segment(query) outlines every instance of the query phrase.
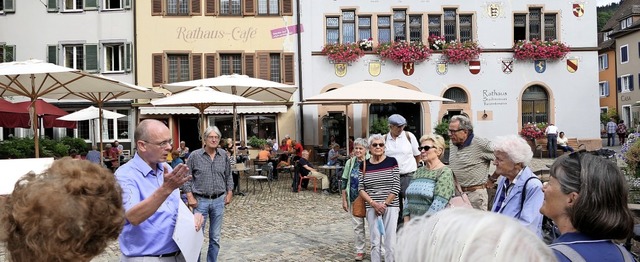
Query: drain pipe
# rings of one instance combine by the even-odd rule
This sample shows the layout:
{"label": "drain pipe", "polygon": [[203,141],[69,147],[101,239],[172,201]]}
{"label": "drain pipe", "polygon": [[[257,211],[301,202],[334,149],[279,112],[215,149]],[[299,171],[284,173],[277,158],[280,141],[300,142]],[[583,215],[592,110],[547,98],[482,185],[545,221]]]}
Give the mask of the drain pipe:
{"label": "drain pipe", "polygon": [[[297,55],[298,73],[298,80],[299,101],[302,102],[303,100],[303,94],[302,71],[302,56],[301,58],[302,53],[301,42],[302,41],[301,36],[302,35],[301,28],[300,10],[301,10],[300,6],[301,0],[296,0],[296,18],[297,40],[297,49],[298,57]],[[300,140],[304,145],[304,124],[303,109],[303,105],[299,104],[299,125],[301,129],[300,136]]]}

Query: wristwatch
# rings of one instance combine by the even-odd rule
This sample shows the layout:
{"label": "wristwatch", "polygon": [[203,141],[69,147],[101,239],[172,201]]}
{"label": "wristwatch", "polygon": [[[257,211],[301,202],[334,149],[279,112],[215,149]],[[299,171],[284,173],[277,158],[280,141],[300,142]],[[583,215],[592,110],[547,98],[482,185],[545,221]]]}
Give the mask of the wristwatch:
{"label": "wristwatch", "polygon": [[495,183],[497,180],[497,178],[493,178],[491,174],[487,177],[489,181],[490,179],[490,181]]}

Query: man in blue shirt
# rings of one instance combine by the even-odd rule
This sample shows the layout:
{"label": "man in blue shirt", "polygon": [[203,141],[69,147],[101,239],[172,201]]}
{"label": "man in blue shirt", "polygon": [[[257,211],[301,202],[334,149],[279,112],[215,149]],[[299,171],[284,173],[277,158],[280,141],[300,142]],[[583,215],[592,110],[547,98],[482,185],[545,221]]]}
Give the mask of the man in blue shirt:
{"label": "man in blue shirt", "polygon": [[86,160],[97,164],[101,164],[101,160],[100,157],[101,157],[100,153],[97,149],[97,147],[96,145],[92,145],[90,152],[89,150],[86,156]]}
{"label": "man in blue shirt", "polygon": [[[150,119],[142,121],[137,127],[134,136],[136,140],[137,152],[133,158],[115,172],[116,178],[123,191],[123,203],[125,210],[125,225],[119,238],[119,242],[122,253],[121,261],[166,261],[170,257],[178,261],[184,261],[177,245],[172,238],[178,213],[178,206],[181,202],[178,188],[191,178],[187,165],[181,164],[172,169],[165,163],[172,146],[171,132],[162,122]],[[195,218],[195,226],[198,231],[203,219],[202,214],[196,213]]]}

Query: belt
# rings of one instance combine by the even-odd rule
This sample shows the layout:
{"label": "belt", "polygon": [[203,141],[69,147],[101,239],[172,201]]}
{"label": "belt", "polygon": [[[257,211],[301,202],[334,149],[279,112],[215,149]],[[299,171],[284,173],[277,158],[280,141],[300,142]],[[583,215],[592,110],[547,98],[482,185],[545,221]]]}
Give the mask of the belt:
{"label": "belt", "polygon": [[478,184],[480,185],[475,185],[467,187],[465,187],[461,186],[462,191],[465,192],[474,192],[476,190],[480,189],[484,189],[485,187],[485,185],[483,184]]}
{"label": "belt", "polygon": [[227,192],[223,192],[221,193],[210,195],[199,194],[197,193],[193,193],[193,195],[197,196],[202,198],[215,199],[225,194]]}
{"label": "belt", "polygon": [[179,250],[174,252],[168,253],[167,253],[159,255],[149,255],[146,257],[173,257],[177,256],[181,254],[181,251]]}
{"label": "belt", "polygon": [[414,170],[413,172],[403,173],[405,174],[400,174],[400,177],[412,176],[415,172]]}

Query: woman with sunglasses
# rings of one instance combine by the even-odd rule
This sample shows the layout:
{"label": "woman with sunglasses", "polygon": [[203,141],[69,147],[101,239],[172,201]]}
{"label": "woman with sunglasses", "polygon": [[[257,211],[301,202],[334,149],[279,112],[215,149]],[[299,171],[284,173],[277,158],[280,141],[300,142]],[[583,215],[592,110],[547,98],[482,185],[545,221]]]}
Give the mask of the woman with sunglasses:
{"label": "woman with sunglasses", "polygon": [[444,151],[444,138],[439,135],[429,134],[421,137],[419,149],[421,153],[420,158],[426,165],[418,168],[411,181],[406,192],[405,207],[402,214],[406,224],[412,217],[416,217],[424,215],[430,216],[446,207],[450,199],[454,193],[454,182],[452,170],[441,161],[440,158]]}
{"label": "woman with sunglasses", "polygon": [[[615,163],[591,154],[578,152],[562,156],[556,160],[550,169],[550,180],[543,186],[544,200],[540,212],[554,221],[561,234],[550,246],[554,250],[558,261],[578,261],[581,256],[584,261],[633,261],[630,254],[622,247],[614,243],[611,239],[624,239],[630,235],[634,227],[633,216],[627,205],[628,190],[625,178]],[[569,253],[575,253],[572,260]]]}
{"label": "woman with sunglasses", "polygon": [[359,182],[358,178],[359,174],[360,166],[362,166],[364,161],[370,157],[367,152],[368,144],[367,140],[364,138],[357,138],[353,144],[353,157],[346,161],[342,176],[342,183],[341,187],[342,191],[342,206],[345,211],[350,213],[355,235],[355,248],[356,250],[355,261],[362,261],[365,253],[365,235],[364,218],[353,216],[353,203],[358,196],[358,186]]}
{"label": "woman with sunglasses", "polygon": [[399,201],[397,197],[400,191],[400,181],[398,164],[395,158],[391,157],[385,155],[385,140],[383,136],[379,134],[370,135],[368,142],[369,146],[369,151],[371,156],[368,160],[364,161],[359,173],[359,195],[366,201],[366,218],[370,228],[371,250],[371,261],[376,262],[381,261],[381,245],[382,241],[381,237],[384,236],[385,254],[385,261],[390,262],[394,261],[394,251],[393,247],[396,241],[396,232],[399,209]]}
{"label": "woman with sunglasses", "polygon": [[523,225],[542,238],[542,216],[539,211],[543,201],[542,184],[532,171],[528,166],[529,163],[532,159],[533,154],[529,145],[522,137],[514,135],[498,137],[493,141],[495,159],[493,164],[497,167],[494,174],[488,178],[493,182],[496,182],[495,174],[500,176],[497,180],[498,186],[491,211],[498,213],[517,219]]}

